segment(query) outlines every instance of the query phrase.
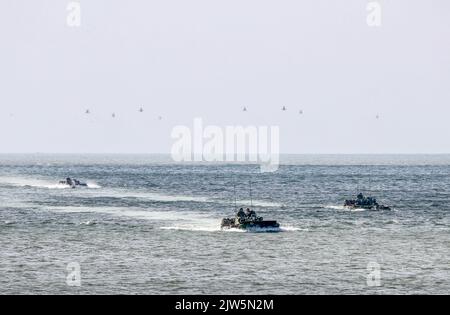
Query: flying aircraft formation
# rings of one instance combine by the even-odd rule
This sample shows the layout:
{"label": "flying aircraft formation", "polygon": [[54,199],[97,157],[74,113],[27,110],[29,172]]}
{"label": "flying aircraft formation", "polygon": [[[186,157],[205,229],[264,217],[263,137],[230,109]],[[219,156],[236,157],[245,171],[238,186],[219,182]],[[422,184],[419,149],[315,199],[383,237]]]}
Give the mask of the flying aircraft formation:
{"label": "flying aircraft formation", "polygon": [[[244,106],[242,109],[243,112],[247,112],[248,111],[247,107]],[[283,106],[281,110],[283,111],[287,111],[287,107],[285,106]],[[303,113],[303,110],[300,110],[299,113],[301,115],[303,115],[304,111]]]}
{"label": "flying aircraft formation", "polygon": [[[143,107],[140,107],[138,110],[139,113],[144,113],[145,111]],[[241,108],[243,112],[247,112],[249,111],[247,107],[245,106]],[[86,109],[85,112],[86,115],[90,115],[91,114],[91,110],[90,109]],[[285,112],[289,109],[285,106],[284,105],[281,109],[281,111]],[[380,119],[380,114],[376,114],[375,119],[378,120]],[[304,111],[303,110],[299,110],[299,115],[303,115],[304,113]],[[111,116],[112,118],[116,118],[116,113],[112,113]],[[158,120],[162,120],[162,116],[158,116]],[[11,115],[12,117],[12,114]]]}
{"label": "flying aircraft formation", "polygon": [[[85,115],[91,115],[92,113],[91,109],[87,108],[84,112]],[[145,112],[144,107],[140,107],[137,111],[141,114],[142,114]],[[249,110],[247,106],[243,106],[241,110],[243,111],[241,112],[249,112]],[[381,120],[381,115],[378,113],[373,117],[377,120]],[[111,118],[113,119],[117,118],[117,114],[114,112],[112,113],[111,114]],[[281,109],[282,112],[284,112],[288,111],[288,108],[285,106],[284,105]],[[302,109],[298,111],[299,116],[300,115],[304,115],[304,110]],[[16,116],[12,113],[10,113],[8,117],[12,118]],[[161,121],[163,118],[161,115],[157,116],[157,119]]]}
{"label": "flying aircraft formation", "polygon": [[[86,109],[85,112],[86,115],[90,115],[91,114],[91,110],[90,109]],[[145,111],[143,107],[140,107],[138,110],[139,113],[144,113],[144,111]],[[115,112],[114,111],[111,115],[111,118],[116,118],[117,116]],[[158,120],[162,120],[162,116],[158,116]]]}

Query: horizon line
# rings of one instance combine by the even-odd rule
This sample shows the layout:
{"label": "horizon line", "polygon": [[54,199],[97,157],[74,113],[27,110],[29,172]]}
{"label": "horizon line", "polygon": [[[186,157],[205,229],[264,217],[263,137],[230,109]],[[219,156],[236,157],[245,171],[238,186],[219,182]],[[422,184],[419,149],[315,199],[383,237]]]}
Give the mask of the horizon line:
{"label": "horizon line", "polygon": [[[172,153],[144,152],[0,152],[0,155],[166,155],[170,156]],[[423,155],[450,155],[450,152],[444,153],[280,153],[279,156],[294,155],[339,155],[343,156],[368,155],[376,156],[387,155],[402,155],[406,156]]]}

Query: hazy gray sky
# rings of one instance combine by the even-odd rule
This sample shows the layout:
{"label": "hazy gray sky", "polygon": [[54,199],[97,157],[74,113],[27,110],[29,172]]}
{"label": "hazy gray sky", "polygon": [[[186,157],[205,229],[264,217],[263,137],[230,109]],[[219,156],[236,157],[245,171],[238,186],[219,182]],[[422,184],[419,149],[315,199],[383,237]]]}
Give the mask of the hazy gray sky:
{"label": "hazy gray sky", "polygon": [[[366,0],[221,0],[166,0],[162,1],[136,0],[81,0],[81,28],[68,27],[66,7],[70,0],[1,0],[0,8],[0,152],[169,152],[173,141],[169,134],[175,125],[192,125],[194,117],[202,117],[205,124],[225,125],[280,125],[281,151],[287,153],[450,153],[450,2],[446,0],[382,0],[382,27],[367,26]],[[285,112],[280,110],[283,105],[289,109]],[[91,115],[83,114],[88,107]],[[137,112],[140,107],[145,109],[144,113]],[[249,112],[241,112],[244,105]]]}

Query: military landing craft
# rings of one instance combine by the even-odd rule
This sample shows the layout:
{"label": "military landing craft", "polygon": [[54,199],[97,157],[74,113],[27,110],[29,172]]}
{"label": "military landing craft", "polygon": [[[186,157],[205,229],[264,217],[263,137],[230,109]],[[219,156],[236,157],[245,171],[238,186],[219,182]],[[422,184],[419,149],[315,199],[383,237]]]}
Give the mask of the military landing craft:
{"label": "military landing craft", "polygon": [[238,229],[247,230],[258,228],[278,229],[280,226],[278,222],[272,220],[268,221],[263,219],[263,217],[258,217],[254,211],[249,209],[245,212],[242,207],[237,213],[234,218],[224,218],[221,223],[221,229],[228,229],[234,228]]}
{"label": "military landing craft", "polygon": [[[279,230],[280,225],[277,221],[271,220],[264,220],[263,217],[257,217],[256,212],[247,208],[245,212],[243,208],[240,208],[237,212],[234,217],[230,218],[223,218],[221,224],[221,229],[239,229],[244,230],[261,229],[261,228],[275,231]],[[249,184],[250,194],[250,202],[251,206],[253,205],[252,190],[252,185],[250,180]],[[236,185],[234,185],[234,197],[235,211],[237,210],[236,189]]]}
{"label": "military landing craft", "polygon": [[66,185],[73,189],[79,187],[88,187],[88,184],[78,181],[80,180],[70,178],[66,178],[66,180],[58,182],[60,183],[58,184],[65,185]]}
{"label": "military landing craft", "polygon": [[361,192],[357,197],[357,199],[350,200],[346,200],[345,203],[344,207],[351,210],[357,209],[374,210],[391,210],[390,206],[380,205],[375,198],[371,197],[365,197]]}

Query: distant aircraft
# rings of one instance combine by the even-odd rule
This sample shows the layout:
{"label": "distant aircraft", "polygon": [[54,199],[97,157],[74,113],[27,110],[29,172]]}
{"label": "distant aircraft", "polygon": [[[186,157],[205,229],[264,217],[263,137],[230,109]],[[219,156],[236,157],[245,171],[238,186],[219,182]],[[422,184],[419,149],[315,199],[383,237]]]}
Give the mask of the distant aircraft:
{"label": "distant aircraft", "polygon": [[116,116],[116,114],[114,112],[112,115],[112,118],[115,118]]}
{"label": "distant aircraft", "polygon": [[376,117],[377,121],[380,117],[379,114],[377,114]]}
{"label": "distant aircraft", "polygon": [[143,113],[144,111],[145,110],[141,107],[139,110],[140,113]]}
{"label": "distant aircraft", "polygon": [[303,115],[304,111],[303,113],[303,110],[300,110],[299,113],[301,115]]}
{"label": "distant aircraft", "polygon": [[286,111],[288,109],[284,106],[283,105],[282,111]]}
{"label": "distant aircraft", "polygon": [[245,106],[243,109],[243,112],[247,112],[247,108]]}
{"label": "distant aircraft", "polygon": [[86,114],[90,114],[90,110],[88,108],[85,113]]}

